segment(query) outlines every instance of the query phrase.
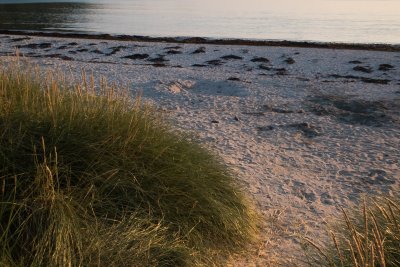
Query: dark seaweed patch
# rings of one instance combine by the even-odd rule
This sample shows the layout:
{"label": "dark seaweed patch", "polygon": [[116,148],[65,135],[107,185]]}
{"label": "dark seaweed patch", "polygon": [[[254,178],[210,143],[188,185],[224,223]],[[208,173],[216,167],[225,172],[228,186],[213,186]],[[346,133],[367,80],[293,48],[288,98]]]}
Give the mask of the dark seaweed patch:
{"label": "dark seaweed patch", "polygon": [[135,60],[139,60],[148,58],[150,56],[147,54],[132,54],[134,55],[130,55],[122,57],[123,58],[125,58]]}
{"label": "dark seaweed patch", "polygon": [[254,62],[269,63],[270,61],[270,60],[264,57],[255,57],[249,61]]}
{"label": "dark seaweed patch", "polygon": [[233,54],[229,55],[226,55],[221,57],[221,59],[228,60],[242,60],[243,58],[243,57],[235,55],[231,55]]}

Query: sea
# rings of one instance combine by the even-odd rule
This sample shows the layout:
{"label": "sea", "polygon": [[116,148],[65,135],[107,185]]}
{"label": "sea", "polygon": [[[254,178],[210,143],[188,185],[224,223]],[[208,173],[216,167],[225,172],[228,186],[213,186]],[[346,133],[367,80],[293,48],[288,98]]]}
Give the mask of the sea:
{"label": "sea", "polygon": [[66,0],[56,1],[43,1],[0,0],[0,29],[92,33],[105,33],[115,35],[138,35],[154,37],[198,37],[230,39],[271,40],[353,43],[367,43],[400,44],[400,0],[121,0],[107,1],[103,0],[71,1]]}

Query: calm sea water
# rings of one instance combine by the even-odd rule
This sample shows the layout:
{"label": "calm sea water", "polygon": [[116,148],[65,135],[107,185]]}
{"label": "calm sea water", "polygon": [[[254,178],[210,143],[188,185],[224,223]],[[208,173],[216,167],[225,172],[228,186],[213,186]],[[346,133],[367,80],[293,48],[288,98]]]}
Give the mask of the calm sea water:
{"label": "calm sea water", "polygon": [[[113,1],[91,0],[78,3],[60,3],[43,0],[41,4],[28,3],[35,1],[0,0],[0,29],[13,29],[59,31],[72,31],[117,34],[159,36],[192,36],[222,38],[244,38],[251,39],[319,41],[361,43],[383,43],[400,44],[400,0],[215,0],[123,0]],[[4,4],[6,1],[14,4]]]}

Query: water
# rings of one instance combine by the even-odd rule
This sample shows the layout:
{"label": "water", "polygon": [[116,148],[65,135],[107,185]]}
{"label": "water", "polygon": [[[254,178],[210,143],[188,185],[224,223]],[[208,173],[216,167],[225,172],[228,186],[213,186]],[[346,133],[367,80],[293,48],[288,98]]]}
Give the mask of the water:
{"label": "water", "polygon": [[26,4],[33,1],[7,1],[15,4],[2,4],[7,0],[0,0],[0,29],[44,30],[49,31],[73,31],[93,33],[125,34],[130,35],[144,35],[156,37],[185,36],[193,36],[219,38],[235,38],[304,41],[342,42],[355,43],[381,43],[400,44],[400,0],[243,0],[121,0],[117,1],[91,0],[78,3],[57,3],[57,1],[42,1],[47,3],[33,4]]}

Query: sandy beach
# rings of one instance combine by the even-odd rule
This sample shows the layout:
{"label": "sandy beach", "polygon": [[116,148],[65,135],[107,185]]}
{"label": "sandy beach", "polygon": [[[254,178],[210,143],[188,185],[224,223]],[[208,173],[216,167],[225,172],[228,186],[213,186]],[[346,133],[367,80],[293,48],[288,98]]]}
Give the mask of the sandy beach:
{"label": "sandy beach", "polygon": [[400,190],[400,52],[357,49],[310,47],[295,47],[251,45],[182,43],[87,39],[0,34],[0,61],[3,65],[15,59],[16,49],[22,59],[51,70],[62,70],[78,78],[83,70],[129,88],[135,94],[141,94],[144,101],[151,103],[178,129],[191,133],[207,147],[222,157],[235,172],[246,193],[254,202],[262,217],[261,237],[252,254],[245,259],[234,259],[231,266],[276,266],[277,260],[284,266],[294,266],[290,259],[300,256],[298,235],[307,235],[311,238],[321,237],[332,217],[339,215],[339,207],[347,207],[361,201],[363,194],[392,196]]}

